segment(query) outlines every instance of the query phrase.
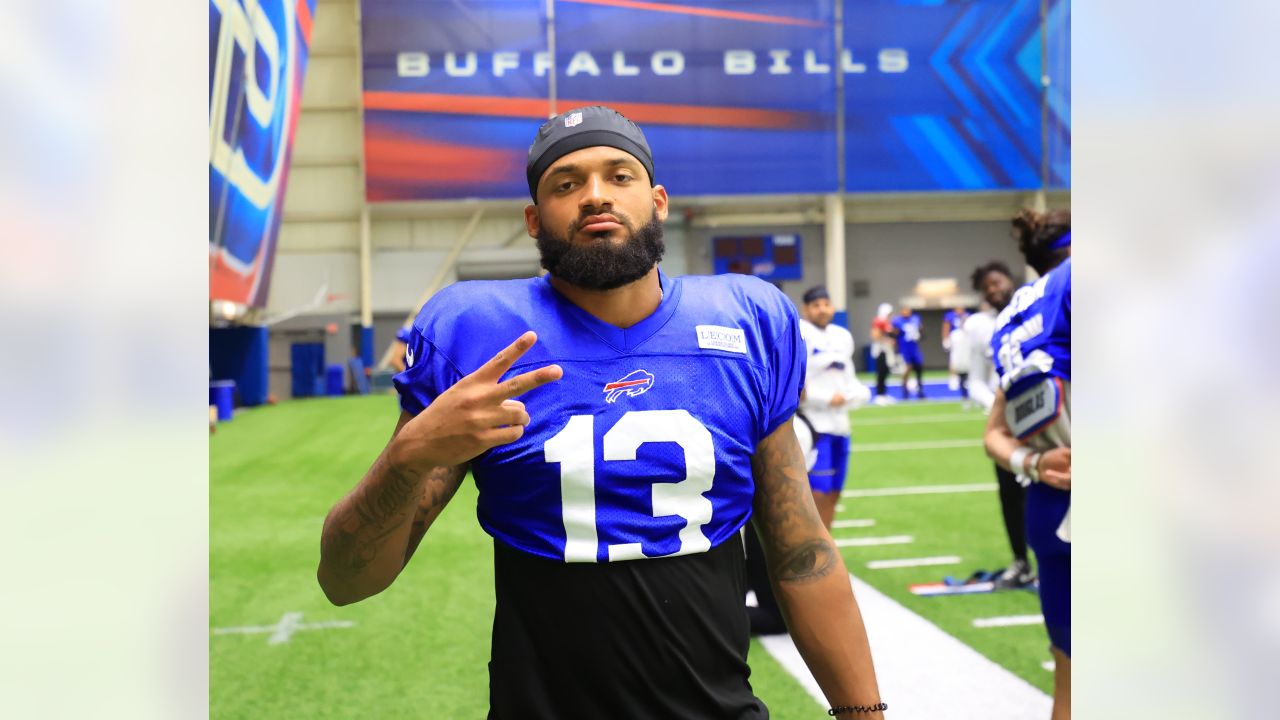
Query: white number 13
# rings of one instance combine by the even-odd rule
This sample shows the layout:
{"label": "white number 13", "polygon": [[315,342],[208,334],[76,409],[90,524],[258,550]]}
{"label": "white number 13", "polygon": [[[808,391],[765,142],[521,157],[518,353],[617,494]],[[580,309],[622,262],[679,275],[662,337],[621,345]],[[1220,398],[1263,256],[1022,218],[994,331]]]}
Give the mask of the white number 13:
{"label": "white number 13", "polygon": [[[603,437],[603,460],[608,461],[634,461],[639,447],[645,443],[670,442],[678,444],[684,452],[685,477],[677,482],[659,482],[652,485],[652,504],[654,517],[679,516],[686,521],[679,533],[680,547],[672,556],[708,551],[711,545],[701,528],[711,520],[712,504],[703,494],[712,488],[715,469],[714,445],[710,431],[685,410],[650,410],[627,412]],[[563,521],[566,534],[565,558],[566,562],[596,562],[598,548],[595,503],[594,418],[590,415],[572,416],[566,426],[544,445],[545,461],[560,464]],[[608,545],[608,557],[612,561],[644,558],[640,542]]]}

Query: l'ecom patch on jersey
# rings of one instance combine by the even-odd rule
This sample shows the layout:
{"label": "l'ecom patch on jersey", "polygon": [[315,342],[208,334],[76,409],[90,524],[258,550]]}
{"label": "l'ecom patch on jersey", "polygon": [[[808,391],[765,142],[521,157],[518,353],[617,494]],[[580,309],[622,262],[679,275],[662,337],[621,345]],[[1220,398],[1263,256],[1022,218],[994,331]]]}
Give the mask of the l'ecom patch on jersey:
{"label": "l'ecom patch on jersey", "polygon": [[479,492],[478,521],[494,538],[525,552],[567,562],[604,562],[705,552],[732,537],[750,515],[754,488],[750,460],[758,443],[794,413],[804,375],[804,349],[794,305],[771,285],[747,276],[661,277],[665,296],[653,315],[625,330],[601,322],[555,292],[546,278],[458,283],[435,296],[421,311],[410,338],[416,364],[394,378],[406,411],[416,413],[528,329],[536,330],[539,340],[508,373],[508,377],[553,363],[565,369],[563,378],[521,396],[532,418],[521,440],[486,452],[470,464]]}

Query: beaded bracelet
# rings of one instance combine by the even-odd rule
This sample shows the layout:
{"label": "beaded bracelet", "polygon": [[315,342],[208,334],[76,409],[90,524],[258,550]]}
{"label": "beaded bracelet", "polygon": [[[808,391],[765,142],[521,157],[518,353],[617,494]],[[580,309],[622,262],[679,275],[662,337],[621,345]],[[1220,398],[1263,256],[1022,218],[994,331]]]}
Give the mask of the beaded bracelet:
{"label": "beaded bracelet", "polygon": [[887,710],[888,704],[881,702],[874,705],[868,706],[863,706],[859,705],[853,706],[840,706],[834,707],[828,710],[828,714],[833,717],[841,714],[850,713],[868,713]]}

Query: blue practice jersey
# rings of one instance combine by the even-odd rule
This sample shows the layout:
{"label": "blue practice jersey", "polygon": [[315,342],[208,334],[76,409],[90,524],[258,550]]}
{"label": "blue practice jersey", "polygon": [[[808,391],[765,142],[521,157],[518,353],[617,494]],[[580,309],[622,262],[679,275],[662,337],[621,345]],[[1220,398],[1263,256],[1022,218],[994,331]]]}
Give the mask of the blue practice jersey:
{"label": "blue practice jersey", "polygon": [[457,283],[435,295],[418,316],[406,350],[407,369],[394,378],[404,410],[416,414],[462,377],[471,373],[528,329],[537,332],[538,341],[503,378],[555,363],[564,368],[563,378],[520,396],[532,419],[520,441],[490,449],[470,463],[479,492],[478,520],[487,533],[518,550],[566,562],[599,562],[701,553],[732,538],[751,515],[754,488],[750,460],[758,443],[795,413],[805,373],[805,351],[795,307],[779,290],[757,278],[740,275],[660,277],[665,296],[652,316],[624,330],[598,320],[556,292],[547,278]]}
{"label": "blue practice jersey", "polygon": [[1006,398],[1005,420],[1015,437],[1026,442],[1036,439],[1035,448],[1070,446],[1071,316],[1071,262],[1069,258],[1036,281],[1017,290],[1008,306],[998,315],[991,345],[1001,386]]}
{"label": "blue practice jersey", "polygon": [[918,349],[918,345],[921,335],[921,318],[914,313],[907,317],[897,316],[892,320],[893,327],[898,331],[897,342],[899,352],[905,354]]}
{"label": "blue practice jersey", "polygon": [[963,324],[969,315],[968,311],[962,311],[958,313],[954,310],[949,310],[944,314],[943,323],[953,332],[962,329]]}
{"label": "blue practice jersey", "polygon": [[992,352],[1003,389],[1008,392],[1012,383],[1020,376],[1032,372],[1056,377],[1069,382],[1071,378],[1071,259],[1069,258],[1040,278],[1018,289],[1007,307],[999,313],[991,342]]}

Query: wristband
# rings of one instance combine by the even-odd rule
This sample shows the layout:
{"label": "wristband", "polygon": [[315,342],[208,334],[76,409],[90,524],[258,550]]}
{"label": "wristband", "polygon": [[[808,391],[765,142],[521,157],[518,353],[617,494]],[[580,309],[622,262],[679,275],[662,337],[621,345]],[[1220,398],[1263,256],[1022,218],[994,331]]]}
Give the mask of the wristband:
{"label": "wristband", "polygon": [[1026,467],[1024,471],[1026,475],[1030,478],[1032,482],[1041,482],[1038,465],[1043,455],[1039,452],[1034,452],[1025,460]]}
{"label": "wristband", "polygon": [[1017,475],[1028,475],[1024,468],[1027,456],[1031,454],[1031,449],[1025,446],[1019,446],[1010,455],[1009,460],[1010,470]]}
{"label": "wristband", "polygon": [[885,703],[881,702],[874,705],[864,706],[859,705],[853,706],[839,706],[833,707],[828,710],[828,715],[833,717],[844,714],[870,713],[887,710],[889,706]]}

